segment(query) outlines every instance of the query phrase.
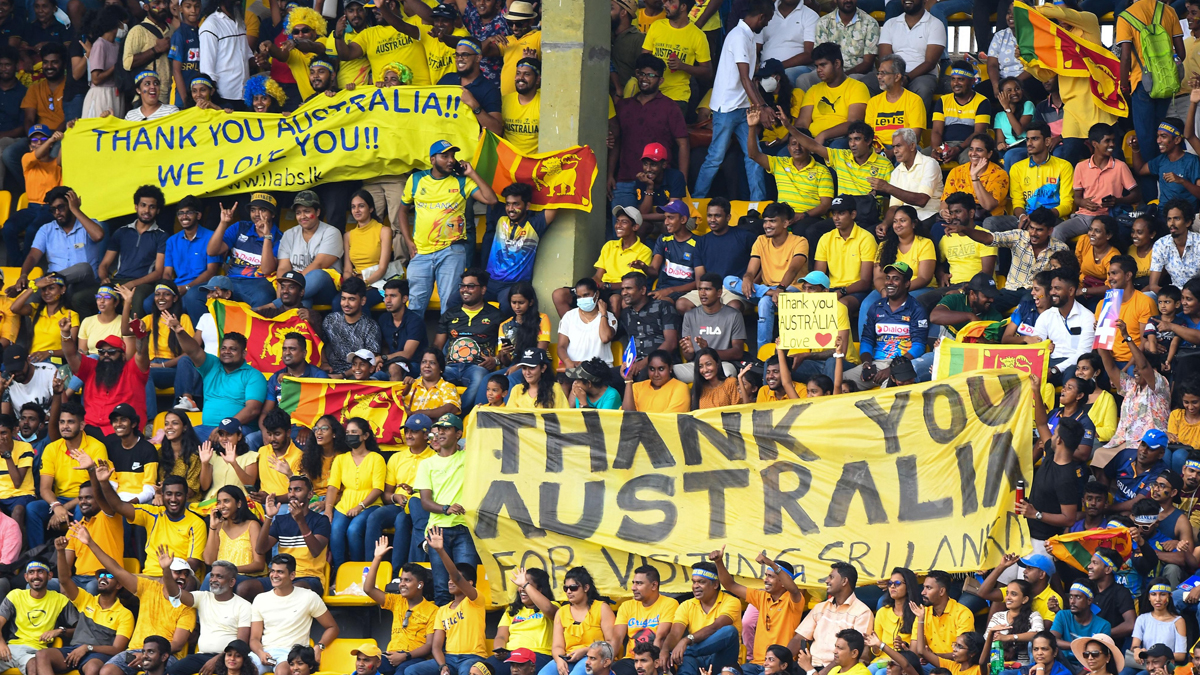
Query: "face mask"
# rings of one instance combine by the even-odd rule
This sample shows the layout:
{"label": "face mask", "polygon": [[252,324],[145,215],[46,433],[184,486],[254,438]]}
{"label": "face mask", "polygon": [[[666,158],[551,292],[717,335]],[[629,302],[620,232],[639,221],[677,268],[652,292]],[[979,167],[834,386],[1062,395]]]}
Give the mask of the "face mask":
{"label": "face mask", "polygon": [[119,28],[116,34],[116,41],[120,41],[125,37],[127,33],[127,29],[123,26]]}
{"label": "face mask", "polygon": [[347,434],[345,437],[347,444],[351,447],[358,447],[361,443],[361,435],[355,434]]}
{"label": "face mask", "polygon": [[763,90],[767,93],[773,93],[777,90],[778,86],[778,82],[776,78],[772,77],[761,81],[761,85]]}
{"label": "face mask", "polygon": [[595,297],[583,297],[577,299],[577,304],[579,309],[584,312],[592,312],[596,307],[597,303]]}

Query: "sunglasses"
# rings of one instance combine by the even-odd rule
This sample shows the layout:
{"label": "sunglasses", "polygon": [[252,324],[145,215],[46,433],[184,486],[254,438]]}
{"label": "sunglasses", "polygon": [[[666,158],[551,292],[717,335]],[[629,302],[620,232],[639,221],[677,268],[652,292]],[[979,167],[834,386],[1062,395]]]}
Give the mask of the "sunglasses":
{"label": "sunglasses", "polygon": [[902,586],[905,582],[902,580],[888,580],[887,585],[894,588]]}
{"label": "sunglasses", "polygon": [[575,592],[581,589],[581,585],[564,585],[562,589],[566,592]]}
{"label": "sunglasses", "polygon": [[1105,652],[1097,650],[1090,650],[1088,651],[1083,651],[1081,655],[1085,658],[1091,659],[1098,658],[1105,654]]}
{"label": "sunglasses", "polygon": [[314,32],[310,29],[306,28],[297,28],[292,30],[291,35],[300,35]]}
{"label": "sunglasses", "polygon": [[402,628],[407,629],[409,624],[409,621],[414,611],[410,609],[411,610],[407,610],[402,620]]}
{"label": "sunglasses", "polygon": [[107,348],[101,348],[96,351],[100,355],[116,355],[122,353],[122,351],[117,349]]}
{"label": "sunglasses", "polygon": [[113,579],[114,575],[109,572],[96,572],[96,579]]}

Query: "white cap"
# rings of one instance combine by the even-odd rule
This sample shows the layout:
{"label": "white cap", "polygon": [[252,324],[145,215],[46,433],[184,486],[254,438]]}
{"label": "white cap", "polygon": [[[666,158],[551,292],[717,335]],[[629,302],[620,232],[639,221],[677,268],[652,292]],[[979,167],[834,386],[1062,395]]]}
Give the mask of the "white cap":
{"label": "white cap", "polygon": [[175,556],[169,568],[174,571],[183,571],[192,572],[192,569],[186,560]]}
{"label": "white cap", "polygon": [[364,349],[360,349],[348,353],[346,357],[346,361],[352,363],[353,358],[356,356],[368,362],[372,365],[376,365],[375,356],[370,350]]}

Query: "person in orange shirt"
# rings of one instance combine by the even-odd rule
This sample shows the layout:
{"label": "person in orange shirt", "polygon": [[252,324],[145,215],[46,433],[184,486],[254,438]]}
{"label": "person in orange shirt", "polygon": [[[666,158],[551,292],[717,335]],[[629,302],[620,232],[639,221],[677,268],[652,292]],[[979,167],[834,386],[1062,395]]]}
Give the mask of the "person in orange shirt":
{"label": "person in orange shirt", "polygon": [[[29,206],[12,214],[4,224],[3,233],[6,250],[13,252],[8,254],[8,265],[19,265],[28,255],[38,229],[53,218],[45,203],[45,195],[52,189],[62,184],[61,157],[52,158],[50,154],[63,137],[63,132],[53,131],[45,124],[33,124],[28,133],[30,151],[21,156],[21,161]],[[19,243],[24,232],[24,245]],[[20,258],[15,257],[20,250]]]}
{"label": "person in orange shirt", "polygon": [[710,552],[708,559],[715,564],[720,585],[729,593],[755,607],[759,614],[756,622],[753,652],[747,654],[747,663],[742,666],[743,675],[762,675],[763,663],[768,647],[772,645],[786,645],[799,625],[806,606],[805,594],[793,581],[794,568],[787,562],[769,559],[763,552],[759,554],[755,562],[763,567],[763,589],[751,589],[737,583],[726,567],[724,560],[726,553],[722,550]]}

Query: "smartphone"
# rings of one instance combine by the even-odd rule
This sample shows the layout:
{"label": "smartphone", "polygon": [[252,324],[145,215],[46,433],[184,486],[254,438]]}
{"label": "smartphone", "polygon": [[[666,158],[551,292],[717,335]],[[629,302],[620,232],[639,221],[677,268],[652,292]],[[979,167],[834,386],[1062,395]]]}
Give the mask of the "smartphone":
{"label": "smartphone", "polygon": [[460,161],[455,161],[450,167],[450,171],[452,175],[459,176],[465,176],[465,170],[464,163]]}

